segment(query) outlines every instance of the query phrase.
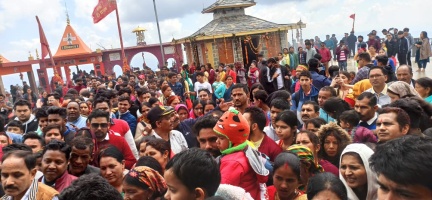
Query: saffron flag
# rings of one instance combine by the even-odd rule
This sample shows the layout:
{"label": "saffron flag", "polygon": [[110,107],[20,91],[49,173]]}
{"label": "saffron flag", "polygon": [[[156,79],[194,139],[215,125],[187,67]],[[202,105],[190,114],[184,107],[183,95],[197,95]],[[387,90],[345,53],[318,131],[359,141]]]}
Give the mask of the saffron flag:
{"label": "saffron flag", "polygon": [[353,15],[350,15],[350,18],[355,19],[355,14],[351,14]]}
{"label": "saffron flag", "polygon": [[94,9],[92,16],[93,18],[93,22],[96,23],[97,23],[103,19],[109,14],[117,8],[116,0],[99,0],[99,1],[95,8]]}
{"label": "saffron flag", "polygon": [[49,51],[49,45],[45,35],[41,24],[39,20],[38,16],[36,16],[36,19],[38,23],[39,33],[40,37],[41,49],[41,59],[43,59],[48,55]]}

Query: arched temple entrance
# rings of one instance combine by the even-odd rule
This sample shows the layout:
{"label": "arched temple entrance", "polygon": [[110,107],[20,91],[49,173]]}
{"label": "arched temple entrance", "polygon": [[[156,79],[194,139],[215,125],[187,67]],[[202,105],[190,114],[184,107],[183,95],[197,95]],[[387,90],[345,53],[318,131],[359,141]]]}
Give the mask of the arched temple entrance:
{"label": "arched temple entrance", "polygon": [[[138,54],[141,54],[141,52],[147,52],[153,54],[158,59],[159,66],[163,66],[162,55],[160,49],[160,44],[151,44],[149,45],[138,46],[130,47],[125,47],[125,52],[127,60],[129,65],[133,57]],[[102,61],[105,68],[107,74],[112,74],[114,65],[118,65],[122,66],[121,53],[121,49],[112,49],[108,50],[102,50]],[[166,60],[172,57],[176,62],[176,67],[179,68],[183,62],[183,52],[182,47],[180,43],[162,43]],[[142,68],[142,66],[139,67]]]}

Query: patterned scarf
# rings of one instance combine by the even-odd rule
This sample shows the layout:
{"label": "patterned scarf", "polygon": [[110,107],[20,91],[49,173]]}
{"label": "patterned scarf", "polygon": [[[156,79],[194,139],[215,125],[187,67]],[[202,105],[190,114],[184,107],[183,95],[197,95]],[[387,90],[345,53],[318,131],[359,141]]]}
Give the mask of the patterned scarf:
{"label": "patterned scarf", "polygon": [[293,152],[294,153],[298,156],[300,160],[305,161],[311,164],[311,166],[313,166],[320,172],[324,172],[324,171],[321,165],[320,165],[316,162],[315,161],[314,156],[312,152],[308,147],[301,145],[296,144],[291,146],[286,150]]}
{"label": "patterned scarf", "polygon": [[163,177],[156,171],[148,167],[144,166],[138,166],[140,167],[136,167],[129,171],[130,172],[126,175],[138,180],[139,181],[143,183],[149,187],[149,189],[153,191],[153,193],[158,193],[161,195],[165,193],[167,189],[167,186],[165,181]]}

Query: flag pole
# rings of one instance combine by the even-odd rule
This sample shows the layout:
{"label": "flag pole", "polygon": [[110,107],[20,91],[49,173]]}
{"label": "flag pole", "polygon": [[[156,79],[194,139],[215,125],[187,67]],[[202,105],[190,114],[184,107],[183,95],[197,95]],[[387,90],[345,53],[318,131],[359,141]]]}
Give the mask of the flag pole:
{"label": "flag pole", "polygon": [[352,29],[352,31],[354,31],[355,19],[355,13],[354,15]]}
{"label": "flag pole", "polygon": [[161,53],[162,55],[162,66],[164,66],[165,62],[165,57],[164,53],[165,54],[163,49],[161,36],[158,17],[156,6],[155,0],[153,0],[154,7],[154,11],[155,13],[157,26],[159,38],[160,46]]}
{"label": "flag pole", "polygon": [[[53,58],[52,55],[51,51],[48,45],[47,44],[47,48],[51,63],[53,67],[53,70],[56,71],[55,67],[55,63]],[[36,19],[39,25],[41,25],[40,21],[37,15],[36,18]],[[45,63],[45,58],[42,58],[44,63]],[[46,37],[44,34],[43,37]],[[46,41],[46,38],[45,39]]]}
{"label": "flag pole", "polygon": [[117,23],[118,29],[120,41],[121,49],[121,56],[123,63],[123,71],[125,72],[127,70],[131,70],[129,69],[124,69],[128,67],[127,64],[127,58],[126,58],[124,49],[122,35],[120,23],[118,10],[117,1],[116,3],[116,10],[115,8]]}

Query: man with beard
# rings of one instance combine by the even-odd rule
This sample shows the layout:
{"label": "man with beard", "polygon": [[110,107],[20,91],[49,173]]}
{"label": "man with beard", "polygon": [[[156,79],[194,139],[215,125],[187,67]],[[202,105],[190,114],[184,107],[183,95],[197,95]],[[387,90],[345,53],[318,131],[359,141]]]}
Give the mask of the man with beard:
{"label": "man with beard", "polygon": [[357,38],[358,42],[357,46],[357,50],[361,48],[362,45],[366,45],[367,44],[363,41],[364,39],[365,38],[361,35],[360,34]]}
{"label": "man with beard", "polygon": [[47,110],[48,116],[48,125],[55,124],[59,126],[60,126],[61,130],[60,130],[64,138],[64,140],[67,144],[71,144],[70,143],[74,137],[76,130],[75,132],[74,128],[68,128],[70,127],[66,126],[67,122],[67,114],[66,109],[57,107],[51,107]]}
{"label": "man with beard", "polygon": [[387,83],[386,85],[387,77],[387,73],[385,69],[381,67],[375,66],[370,69],[369,74],[369,80],[373,87],[369,89],[364,92],[370,92],[376,96],[378,100],[377,104],[381,106],[388,105],[391,101],[391,100],[387,93]]}
{"label": "man with beard", "polygon": [[[301,110],[301,120],[305,123],[309,120],[314,118],[318,118],[319,116],[319,105],[314,101],[307,101],[303,103]],[[301,129],[301,128],[302,127],[298,128]]]}
{"label": "man with beard", "polygon": [[83,80],[80,78],[78,78],[75,80],[76,86],[73,87],[79,94],[81,90],[86,88],[87,87],[83,84]]}
{"label": "man with beard", "polygon": [[244,113],[245,109],[249,106],[248,102],[249,98],[249,89],[247,85],[239,83],[232,86],[232,90],[231,94],[234,106],[240,113]]}
{"label": "man with beard", "polygon": [[280,147],[270,138],[263,132],[266,122],[266,117],[263,111],[259,108],[255,106],[245,108],[245,111],[243,115],[248,122],[250,127],[249,141],[253,143],[255,148],[260,152],[268,156],[272,162],[275,160],[276,156],[280,154],[282,151],[281,147]]}
{"label": "man with beard", "polygon": [[199,118],[196,122],[193,127],[193,131],[196,136],[199,143],[199,148],[207,151],[215,158],[221,155],[221,153],[217,146],[216,142],[217,138],[218,138],[216,133],[214,132],[213,128],[216,124],[218,120],[219,119],[211,115],[206,115],[206,116]]}
{"label": "man with beard", "polygon": [[2,180],[2,186],[6,195],[1,198],[6,200],[25,199],[30,199],[30,194],[33,199],[42,200],[58,200],[57,196],[58,192],[54,189],[42,183],[37,181],[35,178],[37,170],[36,169],[36,159],[30,151],[20,150],[16,150],[6,153],[2,158]]}
{"label": "man with beard", "polygon": [[361,118],[359,125],[369,129],[370,130],[375,130],[376,128],[376,124],[378,116],[376,112],[378,109],[377,101],[377,97],[373,94],[370,92],[363,92],[356,100],[354,108],[356,112],[360,115],[360,120]]}
{"label": "man with beard", "polygon": [[68,172],[72,175],[79,177],[85,174],[100,174],[100,172],[99,168],[89,165],[92,161],[93,157],[94,144],[92,139],[84,136],[77,136],[72,140],[71,145],[71,151],[70,155],[68,168]]}
{"label": "man with beard", "polygon": [[60,96],[61,98],[60,94],[55,92],[56,93],[52,93],[47,96],[47,100],[48,106],[61,107],[60,104]]}
{"label": "man with beard", "polygon": [[111,145],[114,146],[121,151],[124,156],[125,160],[125,167],[130,170],[134,164],[135,164],[136,160],[128,144],[124,138],[114,133],[109,131],[111,125],[109,115],[109,113],[99,109],[95,109],[88,117],[87,126],[90,127],[90,131],[94,134],[97,147],[98,145],[98,151],[93,155],[99,155],[99,153]]}
{"label": "man with beard", "polygon": [[80,107],[78,103],[74,101],[72,101],[68,103],[67,108],[67,115],[68,125],[71,125],[73,128],[78,129],[85,127],[86,127],[86,122],[87,118],[80,115]]}
{"label": "man with beard", "polygon": [[31,103],[27,101],[22,99],[17,101],[14,105],[15,116],[16,116],[15,120],[19,121],[22,123],[22,127],[23,133],[26,133],[32,131],[37,131],[38,127],[38,121],[32,113],[31,110]]}
{"label": "man with beard", "polygon": [[139,158],[138,151],[135,144],[133,135],[127,122],[123,120],[114,118],[111,117],[113,116],[110,112],[112,108],[110,102],[111,101],[104,97],[101,97],[96,99],[93,103],[93,110],[101,110],[110,113],[110,125],[109,130],[113,133],[124,138],[127,142],[136,159],[138,159]]}
{"label": "man with beard", "polygon": [[71,147],[62,141],[53,140],[45,146],[42,155],[42,163],[41,161],[42,167],[43,177],[39,178],[39,181],[45,184],[54,188],[59,192],[61,192],[70,185],[73,181],[78,178],[69,174],[67,170],[68,163],[71,151]]}
{"label": "man with beard", "polygon": [[171,147],[171,151],[175,154],[180,153],[180,152],[188,149],[187,141],[181,132],[173,130],[173,122],[174,108],[158,106],[151,109],[148,113],[147,117],[152,127],[152,131],[150,135],[170,142]]}
{"label": "man with beard", "polygon": [[136,89],[141,88],[147,88],[147,83],[145,77],[146,76],[142,74],[138,76],[138,83],[136,87]]}

